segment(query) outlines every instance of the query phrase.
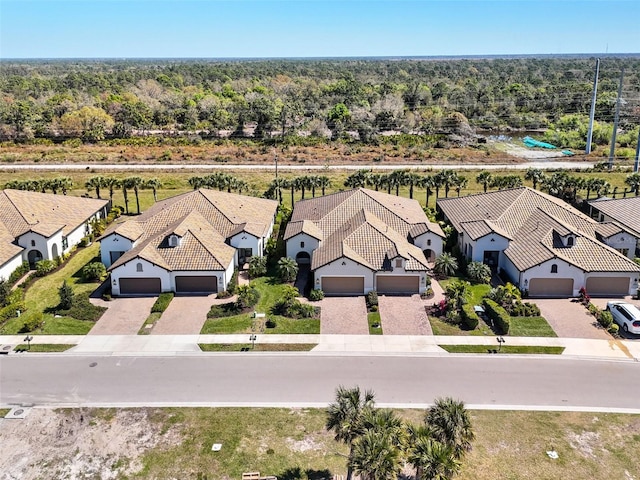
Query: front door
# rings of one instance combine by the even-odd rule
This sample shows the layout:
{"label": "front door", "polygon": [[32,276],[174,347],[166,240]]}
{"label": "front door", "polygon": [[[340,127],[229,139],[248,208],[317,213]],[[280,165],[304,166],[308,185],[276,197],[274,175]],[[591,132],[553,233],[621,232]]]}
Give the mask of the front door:
{"label": "front door", "polygon": [[251,258],[252,254],[252,249],[250,248],[239,248],[238,251],[238,255],[239,265],[241,266],[245,264]]}
{"label": "front door", "polygon": [[42,253],[38,250],[33,249],[35,250],[30,250],[28,253],[28,261],[31,269],[34,269],[37,262],[43,260],[43,258]]}
{"label": "front door", "polygon": [[483,262],[491,268],[492,272],[496,271],[498,267],[499,257],[499,251],[485,251],[484,253]]}

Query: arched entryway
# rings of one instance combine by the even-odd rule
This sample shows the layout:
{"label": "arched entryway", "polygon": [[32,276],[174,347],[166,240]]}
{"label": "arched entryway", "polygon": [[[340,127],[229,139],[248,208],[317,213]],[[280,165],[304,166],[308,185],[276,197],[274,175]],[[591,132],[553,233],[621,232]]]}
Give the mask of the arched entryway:
{"label": "arched entryway", "polygon": [[28,261],[31,269],[34,269],[37,262],[43,260],[43,257],[40,251],[33,249],[35,250],[30,250],[28,253]]}
{"label": "arched entryway", "polygon": [[296,262],[301,265],[307,265],[311,263],[309,253],[302,251],[303,252],[299,252],[296,256]]}
{"label": "arched entryway", "polygon": [[56,259],[59,255],[57,244],[54,243],[52,246],[52,259]]}
{"label": "arched entryway", "polygon": [[427,261],[432,262],[435,260],[435,254],[433,250],[431,249],[427,249],[423,251],[423,252]]}

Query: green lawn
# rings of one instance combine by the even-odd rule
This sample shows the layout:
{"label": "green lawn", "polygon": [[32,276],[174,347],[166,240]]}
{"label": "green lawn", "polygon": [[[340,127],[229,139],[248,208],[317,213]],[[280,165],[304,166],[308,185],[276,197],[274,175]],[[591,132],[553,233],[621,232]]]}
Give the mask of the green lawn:
{"label": "green lawn", "polygon": [[[508,354],[550,354],[559,355],[563,353],[565,347],[547,346],[515,346],[503,345],[499,353]],[[438,345],[449,353],[467,353],[482,354],[493,353],[494,350],[498,350],[498,347],[495,343],[491,345]]]}
{"label": "green lawn", "polygon": [[154,325],[156,321],[160,319],[162,313],[158,312],[152,312],[147,318],[142,326],[138,332],[138,335],[146,335],[150,333],[151,332],[151,328],[146,328],[147,325]]}
{"label": "green lawn", "polygon": [[[381,323],[380,314],[379,312],[369,312],[368,315],[369,334],[374,335],[382,335],[383,331]],[[377,324],[377,328],[373,326]]]}
{"label": "green lawn", "polygon": [[[470,292],[470,296],[467,302],[473,305],[478,305],[482,303],[482,299],[488,294],[491,289],[491,285],[487,284],[481,284],[471,283]],[[468,281],[465,277],[459,276],[454,277],[449,277],[446,279],[438,281],[442,288],[445,289],[447,285],[456,281]]]}
{"label": "green lawn", "polygon": [[17,345],[14,349],[14,351],[19,352],[31,352],[35,353],[50,352],[63,352],[75,346],[76,345],[62,344],[32,344],[30,347],[26,344]]}
{"label": "green lawn", "polygon": [[543,317],[538,316],[536,317],[511,317],[511,320],[509,332],[509,336],[538,337],[558,337],[551,327]]}
{"label": "green lawn", "polygon": [[[39,329],[31,333],[49,335],[86,335],[95,324],[95,322],[79,320],[69,317],[62,317],[56,318],[51,314],[45,314],[43,326]],[[15,335],[19,333],[25,323],[19,318],[13,318],[7,321],[0,330],[0,334],[7,335]]]}
{"label": "green lawn", "polygon": [[252,347],[252,343],[245,343],[243,344],[198,344],[202,351],[215,352],[233,352],[258,351],[262,352],[283,351],[310,351],[318,344],[279,344],[257,343]]}
{"label": "green lawn", "polygon": [[488,327],[483,320],[480,320],[477,328],[473,330],[463,330],[457,325],[453,325],[446,322],[442,319],[434,316],[428,316],[434,335],[453,336],[490,336],[494,335],[493,331]]}

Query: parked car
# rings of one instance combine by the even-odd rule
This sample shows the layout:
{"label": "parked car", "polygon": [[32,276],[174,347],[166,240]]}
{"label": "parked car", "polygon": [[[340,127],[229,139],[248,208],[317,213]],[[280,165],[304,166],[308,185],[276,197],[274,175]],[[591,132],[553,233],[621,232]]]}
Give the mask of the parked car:
{"label": "parked car", "polygon": [[615,322],[626,332],[636,334],[640,334],[640,309],[634,305],[623,301],[611,301],[607,303],[607,308],[611,313]]}

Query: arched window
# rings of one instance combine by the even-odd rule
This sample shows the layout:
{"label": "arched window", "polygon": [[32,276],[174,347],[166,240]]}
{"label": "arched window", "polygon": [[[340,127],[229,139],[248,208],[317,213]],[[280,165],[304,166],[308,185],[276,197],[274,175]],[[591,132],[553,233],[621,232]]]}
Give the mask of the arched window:
{"label": "arched window", "polygon": [[552,264],[551,267],[551,273],[558,273],[558,268],[557,264]]}
{"label": "arched window", "polygon": [[169,245],[170,247],[174,247],[178,246],[178,240],[177,236],[173,235],[169,237]]}
{"label": "arched window", "polygon": [[136,271],[139,272],[143,272],[143,264],[141,263],[137,263],[136,267]]}
{"label": "arched window", "polygon": [[570,236],[569,238],[568,236],[567,242],[567,246],[569,246],[569,247],[574,245],[574,237]]}

